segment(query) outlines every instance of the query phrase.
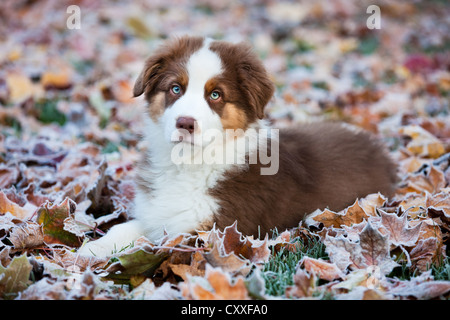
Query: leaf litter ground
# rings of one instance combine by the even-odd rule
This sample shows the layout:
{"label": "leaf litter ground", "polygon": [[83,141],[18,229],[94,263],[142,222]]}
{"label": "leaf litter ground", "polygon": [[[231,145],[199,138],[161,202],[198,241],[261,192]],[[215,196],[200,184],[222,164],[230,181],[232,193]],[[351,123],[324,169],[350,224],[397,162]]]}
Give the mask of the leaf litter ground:
{"label": "leaf litter ground", "polygon": [[[79,2],[82,16],[81,30],[70,30],[65,25],[67,2],[28,2],[2,1],[0,8],[3,22],[0,26],[0,105],[0,299],[416,299],[448,298],[450,294],[449,234],[450,230],[450,78],[448,6],[440,2],[379,2],[383,23],[381,30],[368,30],[366,8],[373,2],[265,2],[220,4],[215,1],[179,2],[174,6],[161,2]],[[357,200],[343,211],[317,210],[290,230],[276,230],[265,238],[254,239],[241,234],[238,225],[191,234],[169,234],[155,244],[142,237],[126,248],[116,248],[112,259],[88,258],[77,255],[77,248],[87,241],[101,237],[111,226],[128,220],[134,195],[134,166],[144,147],[141,143],[143,102],[131,100],[133,83],[145,59],[164,37],[186,32],[224,39],[250,41],[264,62],[278,88],[275,99],[268,105],[267,115],[275,127],[296,126],[305,121],[338,120],[373,132],[388,145],[391,155],[399,165],[400,180],[393,199],[377,193]]]}

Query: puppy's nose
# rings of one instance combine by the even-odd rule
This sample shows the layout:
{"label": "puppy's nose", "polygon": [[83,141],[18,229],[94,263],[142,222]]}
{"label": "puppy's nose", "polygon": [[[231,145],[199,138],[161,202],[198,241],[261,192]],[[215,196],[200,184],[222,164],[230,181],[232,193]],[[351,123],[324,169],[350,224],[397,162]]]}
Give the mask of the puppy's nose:
{"label": "puppy's nose", "polygon": [[193,133],[196,125],[196,121],[194,118],[190,117],[179,117],[176,122],[176,128],[178,129],[182,129],[186,130],[191,134]]}

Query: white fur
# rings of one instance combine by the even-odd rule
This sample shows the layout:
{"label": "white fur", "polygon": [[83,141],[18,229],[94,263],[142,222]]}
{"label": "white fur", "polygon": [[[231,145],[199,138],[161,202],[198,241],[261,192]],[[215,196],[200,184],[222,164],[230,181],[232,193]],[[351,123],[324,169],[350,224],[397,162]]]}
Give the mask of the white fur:
{"label": "white fur", "polygon": [[[142,235],[155,242],[163,236],[165,231],[170,235],[195,230],[201,223],[213,221],[213,214],[220,208],[217,200],[208,194],[208,189],[213,188],[227,170],[236,165],[232,163],[191,164],[175,164],[172,160],[172,149],[175,145],[171,140],[171,136],[175,128],[176,119],[181,116],[190,116],[198,120],[200,126],[199,130],[203,132],[212,129],[223,131],[220,117],[211,110],[204,96],[204,85],[209,79],[222,71],[221,59],[207,47],[208,41],[205,46],[191,56],[187,64],[189,79],[188,87],[184,95],[177,100],[171,107],[167,108],[158,121],[146,118],[146,140],[151,166],[139,171],[143,178],[148,181],[152,190],[151,194],[146,194],[143,190],[137,189],[134,206],[133,215],[134,220],[115,226],[102,238],[96,241],[88,243],[80,250],[81,254],[94,254],[98,256],[109,256],[115,247],[118,250],[127,245]],[[247,139],[249,143],[244,150],[236,148],[234,144],[229,144],[225,141],[213,140],[219,148],[225,142],[225,149],[232,154],[238,163],[244,163],[245,155],[257,149],[258,137],[254,130],[247,130],[242,137],[236,139]],[[201,141],[195,141],[194,149],[198,152],[202,152],[211,142],[205,138]],[[253,127],[260,127],[264,123],[259,120]]]}
{"label": "white fur", "polygon": [[211,129],[218,129],[223,130],[219,116],[212,111],[204,97],[204,88],[207,81],[222,72],[222,63],[220,57],[205,46],[193,54],[188,61],[186,68],[188,73],[189,81],[186,92],[169,108],[164,113],[161,120],[164,125],[165,139],[171,142],[175,129],[175,123],[179,117],[192,117],[197,121],[198,127],[193,135],[195,144],[201,146],[209,143],[206,136],[201,133]]}

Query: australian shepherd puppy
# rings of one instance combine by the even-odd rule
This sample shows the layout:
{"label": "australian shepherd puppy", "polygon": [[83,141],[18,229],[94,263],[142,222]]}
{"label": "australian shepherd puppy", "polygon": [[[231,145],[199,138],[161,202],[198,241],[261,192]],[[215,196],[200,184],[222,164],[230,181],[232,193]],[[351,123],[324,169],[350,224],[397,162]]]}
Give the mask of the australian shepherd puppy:
{"label": "australian shepherd puppy", "polygon": [[142,235],[155,242],[166,233],[170,235],[211,229],[214,224],[221,229],[237,221],[239,230],[248,235],[263,236],[275,227],[279,230],[297,226],[305,215],[319,209],[341,210],[350,205],[358,198],[378,192],[390,197],[394,189],[396,178],[396,169],[382,145],[367,133],[349,129],[340,124],[326,123],[303,124],[288,130],[276,130],[268,127],[264,120],[264,109],[274,93],[274,87],[262,63],[247,44],[235,44],[196,37],[181,37],[167,42],[148,59],[135,84],[134,96],[144,95],[148,103],[145,134],[147,150],[137,168],[136,181],[137,188],[132,217],[129,221],[112,227],[105,236],[82,247],[81,253],[102,256],[111,255],[114,250],[128,245]]}

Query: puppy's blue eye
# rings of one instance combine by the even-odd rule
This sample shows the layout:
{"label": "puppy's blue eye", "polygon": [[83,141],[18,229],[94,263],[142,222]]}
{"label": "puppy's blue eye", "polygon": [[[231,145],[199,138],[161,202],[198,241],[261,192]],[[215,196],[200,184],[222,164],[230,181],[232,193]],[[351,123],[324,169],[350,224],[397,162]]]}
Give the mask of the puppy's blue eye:
{"label": "puppy's blue eye", "polygon": [[173,85],[171,89],[174,94],[179,94],[181,93],[181,89],[180,86],[176,85]]}
{"label": "puppy's blue eye", "polygon": [[210,97],[212,100],[216,100],[220,98],[220,93],[217,91],[213,91],[210,96]]}

